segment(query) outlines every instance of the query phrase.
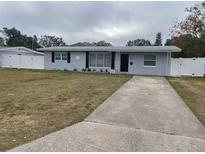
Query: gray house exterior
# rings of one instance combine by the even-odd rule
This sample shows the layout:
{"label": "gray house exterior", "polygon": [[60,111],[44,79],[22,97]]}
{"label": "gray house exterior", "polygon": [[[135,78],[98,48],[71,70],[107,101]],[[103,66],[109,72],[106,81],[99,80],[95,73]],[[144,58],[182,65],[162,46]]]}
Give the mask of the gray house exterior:
{"label": "gray house exterior", "polygon": [[37,50],[44,52],[44,59],[45,69],[50,70],[75,70],[82,71],[86,69],[88,70],[100,72],[100,71],[114,73],[124,73],[140,75],[149,75],[166,76],[170,76],[171,56],[171,52],[179,52],[182,50],[175,46],[138,46],[134,47],[57,47],[41,48]]}

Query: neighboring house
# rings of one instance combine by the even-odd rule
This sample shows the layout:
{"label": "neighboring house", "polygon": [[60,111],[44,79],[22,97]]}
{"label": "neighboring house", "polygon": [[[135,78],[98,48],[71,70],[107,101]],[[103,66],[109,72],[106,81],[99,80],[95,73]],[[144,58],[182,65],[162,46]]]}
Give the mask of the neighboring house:
{"label": "neighboring house", "polygon": [[125,73],[143,75],[152,75],[169,76],[170,74],[171,52],[179,52],[182,50],[175,46],[138,46],[134,47],[55,47],[41,48],[37,51],[44,51],[44,59],[45,69],[52,70],[56,69],[57,70],[73,70],[75,69],[79,71],[86,69],[93,71],[107,71],[113,73]]}
{"label": "neighboring house", "polygon": [[0,67],[11,68],[18,68],[35,69],[44,69],[44,53],[39,52],[23,47],[3,47],[5,48],[0,48]]}

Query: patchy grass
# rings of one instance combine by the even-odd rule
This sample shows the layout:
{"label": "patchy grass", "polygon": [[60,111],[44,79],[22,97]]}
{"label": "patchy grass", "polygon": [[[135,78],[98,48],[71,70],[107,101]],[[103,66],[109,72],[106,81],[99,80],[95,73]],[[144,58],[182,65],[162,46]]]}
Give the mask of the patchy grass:
{"label": "patchy grass", "polygon": [[203,124],[205,127],[205,78],[194,78],[188,77],[174,78],[170,77],[172,78],[167,78],[169,82],[178,93],[184,100],[185,102],[190,108],[197,117]]}
{"label": "patchy grass", "polygon": [[123,84],[131,78],[131,76],[125,75],[114,75],[106,74],[88,73],[44,71],[5,69],[0,69],[0,151],[4,151],[27,142],[63,128],[83,120],[88,115],[99,105]]}

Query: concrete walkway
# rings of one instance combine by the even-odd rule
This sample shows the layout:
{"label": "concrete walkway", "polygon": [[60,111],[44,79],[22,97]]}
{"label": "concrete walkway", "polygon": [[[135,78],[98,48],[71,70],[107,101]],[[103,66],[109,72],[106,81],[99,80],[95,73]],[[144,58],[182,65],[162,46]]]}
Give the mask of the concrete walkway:
{"label": "concrete walkway", "polygon": [[84,121],[51,134],[11,150],[12,151],[205,151],[205,129],[182,100],[167,82],[165,78],[159,77],[151,77],[135,76],[125,84],[90,115]]}

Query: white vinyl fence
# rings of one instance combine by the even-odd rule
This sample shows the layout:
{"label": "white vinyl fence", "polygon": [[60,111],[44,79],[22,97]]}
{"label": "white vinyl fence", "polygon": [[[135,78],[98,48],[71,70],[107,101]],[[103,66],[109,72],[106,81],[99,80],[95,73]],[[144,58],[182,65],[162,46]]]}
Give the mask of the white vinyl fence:
{"label": "white vinyl fence", "polygon": [[26,55],[10,54],[3,54],[1,55],[0,56],[0,67],[11,68],[18,68],[35,69],[44,69],[44,56],[42,55]]}
{"label": "white vinyl fence", "polygon": [[172,58],[171,61],[171,76],[193,76],[204,77],[205,73],[205,58]]}

